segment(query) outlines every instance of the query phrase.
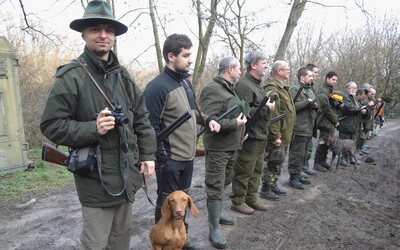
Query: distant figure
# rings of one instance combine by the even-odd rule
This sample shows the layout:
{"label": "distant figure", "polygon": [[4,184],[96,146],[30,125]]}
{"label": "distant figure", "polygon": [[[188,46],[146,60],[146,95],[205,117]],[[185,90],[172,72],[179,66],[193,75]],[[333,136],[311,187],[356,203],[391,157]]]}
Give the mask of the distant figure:
{"label": "distant figure", "polygon": [[[317,99],[319,107],[317,114],[316,123],[317,128],[319,131],[319,138],[325,138],[329,135],[333,136],[335,132],[335,128],[339,127],[339,121],[337,115],[337,113],[342,103],[336,99],[332,98],[337,81],[337,75],[335,71],[331,71],[327,73],[325,79],[325,83],[321,87],[317,95]],[[314,169],[318,171],[325,172],[330,169],[330,165],[326,161],[329,147],[325,144],[318,144],[315,154],[314,159]]]}
{"label": "distant figure", "polygon": [[[339,113],[340,125],[338,129],[339,131],[339,139],[352,139],[356,144],[359,137],[359,132],[361,124],[361,116],[367,116],[367,109],[360,104],[356,97],[357,88],[357,84],[353,82],[346,83],[346,89],[343,93],[343,107]],[[344,166],[348,165],[343,159],[340,164]],[[355,164],[356,160],[352,158],[350,163]]]}

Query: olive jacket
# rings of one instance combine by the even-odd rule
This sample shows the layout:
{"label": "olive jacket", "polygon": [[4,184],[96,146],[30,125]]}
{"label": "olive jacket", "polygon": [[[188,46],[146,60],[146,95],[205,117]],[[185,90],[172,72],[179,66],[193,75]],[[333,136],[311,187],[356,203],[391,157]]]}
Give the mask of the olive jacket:
{"label": "olive jacket", "polygon": [[317,114],[316,123],[317,128],[331,131],[335,131],[335,124],[339,122],[337,113],[339,108],[337,107],[341,104],[337,101],[329,97],[333,94],[333,87],[329,86],[328,83],[324,83],[319,90],[317,96],[318,107],[319,107]]}
{"label": "olive jacket", "polygon": [[[343,92],[343,103],[344,105],[342,109],[340,110],[339,115],[339,120],[341,117],[339,128],[338,127],[339,132],[352,133],[356,133],[359,131],[361,124],[361,105],[356,98],[352,95],[346,92]],[[368,111],[363,117],[367,118]]]}
{"label": "olive jacket", "polygon": [[272,91],[275,95],[275,108],[272,113],[272,117],[275,117],[281,114],[285,113],[286,117],[283,119],[274,123],[270,124],[269,128],[268,143],[275,141],[277,139],[281,139],[283,145],[286,147],[289,145],[293,137],[293,133],[296,116],[296,111],[291,97],[289,93],[289,88],[274,78],[272,76],[266,85],[265,83],[264,90],[267,91]]}
{"label": "olive jacket", "polygon": [[[248,103],[250,107],[250,116],[247,120],[252,119],[254,114],[260,103],[266,94],[261,85],[261,80],[257,79],[248,72],[242,77],[241,77],[235,87],[235,91],[239,98],[244,101]],[[254,119],[256,119],[254,125],[247,128],[248,140],[254,139],[257,140],[267,140],[269,131],[268,128],[270,123],[271,115],[268,106],[265,106],[260,113],[260,115]]]}
{"label": "olive jacket", "polygon": [[295,135],[299,136],[303,136],[310,137],[313,135],[313,128],[317,112],[317,110],[311,105],[311,101],[316,100],[316,96],[312,87],[303,83],[297,82],[289,91],[293,99],[296,95],[301,87],[303,88],[298,97],[297,100],[293,100],[296,110],[296,120],[294,130]]}
{"label": "olive jacket", "polygon": [[[96,118],[98,113],[106,107],[112,109],[86,72],[76,60],[57,69],[54,81],[48,93],[44,110],[41,119],[40,128],[44,136],[58,145],[63,145],[73,148],[79,148],[91,145],[100,145],[102,163],[101,168],[102,182],[98,172],[92,172],[86,175],[74,175],[77,192],[82,205],[89,207],[108,207],[128,201],[133,203],[135,192],[142,186],[142,179],[137,165],[139,161],[155,160],[156,142],[155,134],[148,119],[148,112],[145,105],[143,96],[140,90],[125,68],[120,65],[115,55],[111,51],[108,63],[100,60],[90,53],[86,47],[78,59],[85,64],[109,99],[113,100],[122,106],[123,113],[129,119],[129,123],[126,127],[126,141],[123,127],[118,125],[112,130],[101,136],[97,133]],[[124,186],[123,175],[127,178],[125,191],[120,196],[114,196],[108,193],[105,188],[114,194],[122,191]],[[121,144],[125,139],[129,148],[128,153],[122,153]],[[125,159],[127,163],[127,168],[125,168]]]}
{"label": "olive jacket", "polygon": [[247,103],[243,102],[241,103],[234,91],[232,84],[219,75],[216,75],[203,89],[200,95],[200,105],[202,112],[213,117],[217,117],[226,111],[235,104],[239,104],[239,108],[225,118],[219,121],[221,128],[219,133],[214,133],[208,130],[207,130],[203,136],[203,143],[206,150],[223,151],[233,151],[241,148],[243,142],[244,132],[244,126],[238,127],[237,124],[236,117],[242,112],[248,112]]}

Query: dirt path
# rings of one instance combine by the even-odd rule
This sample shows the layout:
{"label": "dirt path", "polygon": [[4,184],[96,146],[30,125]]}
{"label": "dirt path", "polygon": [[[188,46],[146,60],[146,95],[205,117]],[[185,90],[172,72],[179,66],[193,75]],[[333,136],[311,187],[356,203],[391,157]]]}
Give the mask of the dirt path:
{"label": "dirt path", "polygon": [[[378,136],[367,142],[371,147],[369,155],[361,157],[361,164],[356,171],[352,168],[342,169],[336,172],[319,173],[316,177],[310,177],[313,183],[304,190],[296,190],[288,187],[288,178],[287,167],[285,167],[280,182],[289,192],[288,196],[282,197],[280,202],[260,200],[271,208],[265,212],[257,212],[250,216],[243,215],[230,211],[229,187],[226,191],[224,208],[237,217],[239,222],[234,226],[222,226],[223,233],[228,241],[228,249],[400,249],[400,166],[399,162],[400,132],[400,120],[388,120],[382,129],[378,130]],[[37,199],[23,204],[14,204],[0,205],[0,249],[79,249],[79,236],[82,224],[80,206],[73,186],[44,197],[31,197]],[[207,214],[204,187],[204,158],[197,158],[191,196],[200,211],[199,218],[187,218],[190,225],[189,234],[192,239],[200,244],[203,249],[213,249],[208,240]],[[131,243],[131,249],[150,249],[148,233],[153,224],[153,208],[146,199],[144,192],[140,190],[137,195],[137,200],[134,204],[134,231]],[[155,176],[148,181],[150,198],[155,202]],[[366,156],[376,158],[376,165],[364,163]]]}

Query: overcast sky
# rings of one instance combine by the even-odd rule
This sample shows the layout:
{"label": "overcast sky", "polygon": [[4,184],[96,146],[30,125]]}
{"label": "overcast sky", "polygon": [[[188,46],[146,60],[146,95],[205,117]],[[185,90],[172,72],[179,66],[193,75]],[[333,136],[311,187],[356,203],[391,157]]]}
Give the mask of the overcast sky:
{"label": "overcast sky", "polygon": [[[323,25],[325,31],[343,29],[347,26],[352,27],[363,27],[366,23],[366,17],[355,4],[355,0],[337,0],[333,1],[323,0],[314,0],[319,2],[346,6],[346,9],[338,7],[327,8],[320,5],[308,3],[297,27],[311,23],[319,30],[319,25]],[[22,0],[26,11],[33,19],[33,14],[44,21],[48,28],[81,42],[80,34],[69,29],[69,22],[82,17],[83,11],[80,1],[64,0]],[[151,44],[153,37],[148,15],[142,15],[134,24],[134,28],[130,28],[127,33],[118,37],[119,55],[126,63],[140,55]],[[197,31],[196,20],[193,14],[189,12],[190,0],[159,0],[160,5],[158,9],[160,13],[164,13],[173,20],[168,26],[168,33],[185,33],[195,42],[197,38],[191,33]],[[264,20],[277,21],[268,31],[254,35],[265,43],[265,50],[270,53],[279,42],[284,30],[290,9],[290,5],[285,5],[290,0],[268,0],[263,7],[267,9]],[[369,13],[374,16],[381,16],[385,13],[400,13],[400,0],[364,0],[364,6]],[[141,11],[140,8],[148,8],[148,1],[131,0],[123,2],[132,6],[124,5],[116,10],[118,18],[127,11],[137,9],[133,13],[124,17],[120,21],[128,26]],[[0,17],[8,12],[21,16],[21,10],[18,0],[0,0]],[[141,67],[148,65],[145,61],[154,62],[155,56],[154,48],[151,48],[140,57]],[[248,0],[247,6],[254,8],[261,8],[259,0]],[[221,49],[213,46],[210,53],[221,54]],[[0,33],[5,32],[0,21]],[[160,29],[161,43],[165,39]],[[115,0],[121,4],[121,0]],[[196,42],[194,51],[197,47]]]}

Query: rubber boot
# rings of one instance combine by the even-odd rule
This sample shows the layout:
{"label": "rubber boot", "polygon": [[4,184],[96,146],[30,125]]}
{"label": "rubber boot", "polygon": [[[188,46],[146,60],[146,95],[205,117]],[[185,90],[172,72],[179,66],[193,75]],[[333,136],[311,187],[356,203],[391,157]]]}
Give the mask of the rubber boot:
{"label": "rubber boot", "polygon": [[235,225],[236,223],[236,218],[233,216],[228,215],[230,214],[225,213],[221,210],[219,223],[225,225]]}
{"label": "rubber boot", "polygon": [[220,217],[222,205],[222,201],[220,200],[208,200],[207,203],[208,215],[209,235],[209,239],[212,244],[215,248],[221,249],[225,249],[227,244],[227,243],[223,236],[221,231],[219,221],[220,223]]}

